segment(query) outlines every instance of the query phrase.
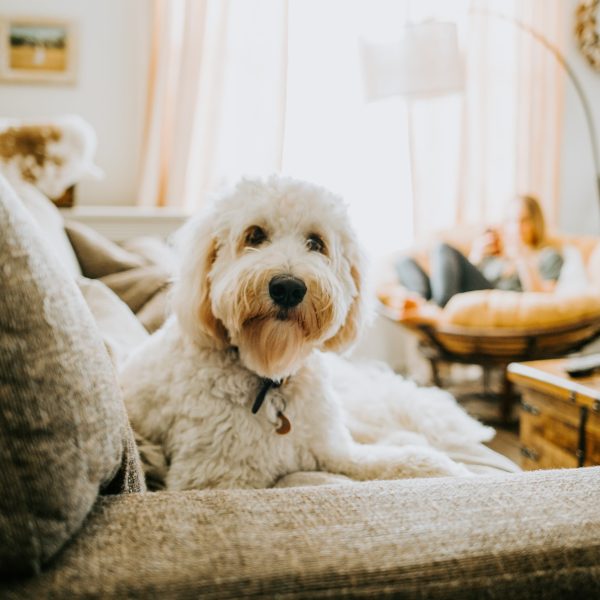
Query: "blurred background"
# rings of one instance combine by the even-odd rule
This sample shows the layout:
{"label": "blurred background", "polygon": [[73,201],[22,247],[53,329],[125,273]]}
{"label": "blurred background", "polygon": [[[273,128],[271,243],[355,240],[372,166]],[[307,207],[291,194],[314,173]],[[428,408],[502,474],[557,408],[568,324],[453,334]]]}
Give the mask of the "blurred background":
{"label": "blurred background", "polygon": [[[3,66],[0,83],[0,118],[46,118],[76,113],[92,126],[97,139],[95,162],[105,175],[77,182],[77,206],[165,206],[185,214],[205,205],[211,193],[245,175],[281,172],[319,182],[345,197],[365,247],[374,258],[410,246],[416,237],[441,228],[501,219],[507,201],[516,193],[533,193],[541,198],[551,226],[573,233],[598,232],[600,225],[595,173],[588,128],[580,99],[564,68],[547,47],[515,22],[531,27],[564,56],[583,87],[595,120],[600,120],[600,74],[581,53],[575,31],[578,0],[137,0],[1,0]],[[431,20],[454,26],[458,63],[450,56],[448,69],[457,69],[458,84],[430,93],[399,92],[369,98],[368,81],[377,67],[364,48],[400,43],[411,29]],[[28,24],[50,20],[68,25],[69,67],[64,79],[27,77],[27,67],[7,64],[11,54],[10,27],[23,17]],[[426,50],[440,43],[442,52],[453,51],[434,36],[417,42],[425,60],[402,78],[429,77]],[[37,49],[37,62],[46,60]]]}

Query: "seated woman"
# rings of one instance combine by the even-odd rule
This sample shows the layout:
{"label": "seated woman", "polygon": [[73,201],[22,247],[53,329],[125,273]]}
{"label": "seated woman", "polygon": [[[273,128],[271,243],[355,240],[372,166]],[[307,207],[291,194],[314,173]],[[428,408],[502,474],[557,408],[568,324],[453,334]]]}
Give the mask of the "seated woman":
{"label": "seated woman", "polygon": [[[490,289],[500,289],[516,291],[553,291],[564,261],[561,253],[549,244],[546,236],[544,216],[539,203],[533,196],[519,196],[511,202],[502,232],[490,228],[475,241],[468,258],[452,246],[442,243],[436,245],[431,254],[431,273],[429,277],[412,257],[404,257],[395,266],[400,283],[408,290],[417,293],[416,297],[406,299],[403,309],[406,317],[415,316],[424,300],[432,300],[439,307],[444,307],[453,295],[463,292]],[[422,314],[430,319],[436,312],[430,308]]]}

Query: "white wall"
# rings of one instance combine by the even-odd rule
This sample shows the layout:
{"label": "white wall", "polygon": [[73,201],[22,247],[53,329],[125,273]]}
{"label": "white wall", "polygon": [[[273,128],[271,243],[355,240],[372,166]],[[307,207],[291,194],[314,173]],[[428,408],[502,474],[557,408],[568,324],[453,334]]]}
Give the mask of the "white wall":
{"label": "white wall", "polygon": [[0,82],[0,116],[15,117],[46,116],[70,113],[81,114],[95,129],[98,136],[97,164],[105,171],[106,177],[100,181],[86,181],[79,184],[77,203],[82,204],[134,204],[136,193],[146,94],[151,1],[146,0],[29,0],[0,0],[0,16],[26,16],[31,15],[70,19],[76,22],[79,32],[78,66],[77,81],[74,85],[24,84],[11,84]]}
{"label": "white wall", "polygon": [[[562,152],[561,193],[561,209],[560,226],[564,231],[572,233],[587,233],[600,234],[600,200],[595,186],[589,134],[580,101],[571,83],[567,83],[566,89]],[[567,0],[564,4],[564,17],[566,41],[566,57],[580,81],[588,99],[595,123],[597,144],[600,148],[600,71],[595,71],[589,66],[576,46],[574,34],[574,16],[577,0]]]}

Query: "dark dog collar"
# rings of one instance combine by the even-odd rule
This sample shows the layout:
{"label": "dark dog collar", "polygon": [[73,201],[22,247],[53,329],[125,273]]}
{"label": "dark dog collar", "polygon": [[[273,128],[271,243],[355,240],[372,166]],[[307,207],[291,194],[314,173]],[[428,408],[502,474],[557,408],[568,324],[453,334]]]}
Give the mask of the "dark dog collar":
{"label": "dark dog collar", "polygon": [[254,402],[251,410],[253,414],[257,413],[261,407],[269,390],[273,388],[277,388],[281,386],[283,380],[279,380],[277,381],[266,378],[262,378],[262,385]]}

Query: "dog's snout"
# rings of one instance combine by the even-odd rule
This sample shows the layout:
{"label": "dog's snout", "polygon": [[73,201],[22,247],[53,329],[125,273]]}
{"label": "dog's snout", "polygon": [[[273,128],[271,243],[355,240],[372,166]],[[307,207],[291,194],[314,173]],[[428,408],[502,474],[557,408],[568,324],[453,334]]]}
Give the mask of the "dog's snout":
{"label": "dog's snout", "polygon": [[287,275],[283,276],[275,276],[269,283],[269,292],[270,296],[277,305],[284,308],[291,308],[296,306],[301,303],[306,293],[307,288],[303,281],[297,278]]}

